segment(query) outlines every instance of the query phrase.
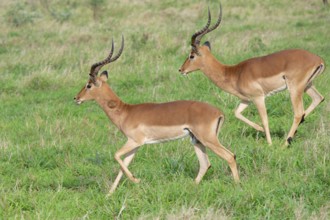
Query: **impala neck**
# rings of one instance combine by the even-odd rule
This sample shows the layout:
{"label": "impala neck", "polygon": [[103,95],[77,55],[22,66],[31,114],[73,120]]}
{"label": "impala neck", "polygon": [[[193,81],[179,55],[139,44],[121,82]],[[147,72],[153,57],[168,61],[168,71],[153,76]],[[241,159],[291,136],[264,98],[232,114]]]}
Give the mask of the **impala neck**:
{"label": "impala neck", "polygon": [[125,111],[127,104],[122,101],[112,90],[109,86],[105,83],[102,90],[102,95],[97,97],[95,100],[101,107],[112,122],[121,130],[121,126],[122,120],[125,116]]}
{"label": "impala neck", "polygon": [[236,81],[237,82],[238,75],[235,70],[235,66],[229,66],[225,65],[220,62],[210,53],[207,58],[207,59],[204,60],[204,64],[202,68],[201,69],[202,72],[219,87],[225,91],[232,94],[238,96],[236,97],[243,98],[240,93],[239,92],[238,93]]}

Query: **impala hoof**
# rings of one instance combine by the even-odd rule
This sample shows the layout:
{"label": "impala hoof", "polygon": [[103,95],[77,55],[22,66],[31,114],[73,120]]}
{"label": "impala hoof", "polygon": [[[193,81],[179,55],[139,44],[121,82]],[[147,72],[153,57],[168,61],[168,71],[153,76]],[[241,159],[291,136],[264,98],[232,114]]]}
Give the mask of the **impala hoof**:
{"label": "impala hoof", "polygon": [[287,142],[290,146],[293,140],[292,137],[290,137],[287,139]]}
{"label": "impala hoof", "polygon": [[299,125],[303,123],[305,120],[305,113],[302,117],[300,122]]}
{"label": "impala hoof", "polygon": [[106,200],[107,199],[112,196],[113,192],[109,192],[106,196]]}
{"label": "impala hoof", "polygon": [[134,178],[131,180],[135,183],[140,183],[140,179],[136,178]]}

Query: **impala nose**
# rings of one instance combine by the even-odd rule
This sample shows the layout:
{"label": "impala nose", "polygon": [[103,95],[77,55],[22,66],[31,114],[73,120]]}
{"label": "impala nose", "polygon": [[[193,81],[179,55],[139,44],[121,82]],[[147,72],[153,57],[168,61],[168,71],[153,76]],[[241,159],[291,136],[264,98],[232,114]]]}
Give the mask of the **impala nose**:
{"label": "impala nose", "polygon": [[80,101],[79,98],[78,99],[76,95],[74,98],[75,103],[76,102],[79,102]]}
{"label": "impala nose", "polygon": [[74,97],[74,100],[76,104],[80,105],[83,101],[78,97]]}
{"label": "impala nose", "polygon": [[181,68],[180,67],[179,71],[182,75],[186,76],[187,74],[187,72]]}

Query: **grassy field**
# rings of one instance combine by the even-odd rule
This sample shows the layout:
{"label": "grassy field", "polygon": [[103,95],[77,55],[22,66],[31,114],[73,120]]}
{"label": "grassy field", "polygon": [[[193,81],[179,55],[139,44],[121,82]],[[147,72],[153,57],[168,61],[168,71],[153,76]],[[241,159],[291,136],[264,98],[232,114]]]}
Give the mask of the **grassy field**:
{"label": "grassy field", "polygon": [[[291,104],[287,91],[268,98],[267,103],[273,146],[268,146],[265,136],[235,118],[233,112],[239,100],[216,87],[199,71],[184,78],[177,71],[190,51],[191,34],[205,24],[208,4],[215,18],[218,12],[218,1],[128,0],[107,1],[103,0],[23,0],[1,0],[0,5],[0,214],[0,219],[269,219],[330,219],[330,108],[329,69],[316,79],[314,84],[325,97],[325,101],[306,120],[298,130],[293,143],[288,149],[282,146],[293,119]],[[221,108],[227,117],[219,136],[220,141],[237,155],[241,184],[235,185],[226,162],[209,151],[212,166],[198,187],[193,181],[198,171],[198,162],[190,142],[186,139],[141,147],[129,169],[141,180],[141,184],[134,184],[124,177],[116,192],[109,198],[105,196],[118,172],[119,166],[114,159],[114,154],[127,140],[110,122],[102,110],[93,101],[80,106],[74,105],[73,98],[87,81],[90,65],[104,58],[108,54],[113,36],[118,49],[122,33],[126,40],[124,53],[119,60],[105,68],[109,71],[109,85],[126,103],[163,102],[182,99],[202,100]],[[211,41],[213,53],[225,64],[234,64],[250,57],[263,55],[287,48],[302,48],[318,54],[330,65],[330,8],[323,5],[321,0],[300,1],[270,0],[233,1],[222,0],[223,20],[221,27],[203,39]],[[255,107],[251,106],[245,113],[248,118],[261,123]],[[305,95],[305,105],[311,102]]]}

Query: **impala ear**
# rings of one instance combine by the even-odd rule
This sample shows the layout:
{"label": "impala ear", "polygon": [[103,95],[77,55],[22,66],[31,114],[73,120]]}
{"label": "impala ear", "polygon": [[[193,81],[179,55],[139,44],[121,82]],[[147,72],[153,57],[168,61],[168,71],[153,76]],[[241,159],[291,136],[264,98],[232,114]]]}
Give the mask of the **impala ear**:
{"label": "impala ear", "polygon": [[210,50],[211,50],[211,46],[209,41],[206,41],[203,45],[207,46],[209,49]]}
{"label": "impala ear", "polygon": [[108,72],[107,71],[103,71],[100,75],[101,80],[103,81],[107,81],[108,77]]}

